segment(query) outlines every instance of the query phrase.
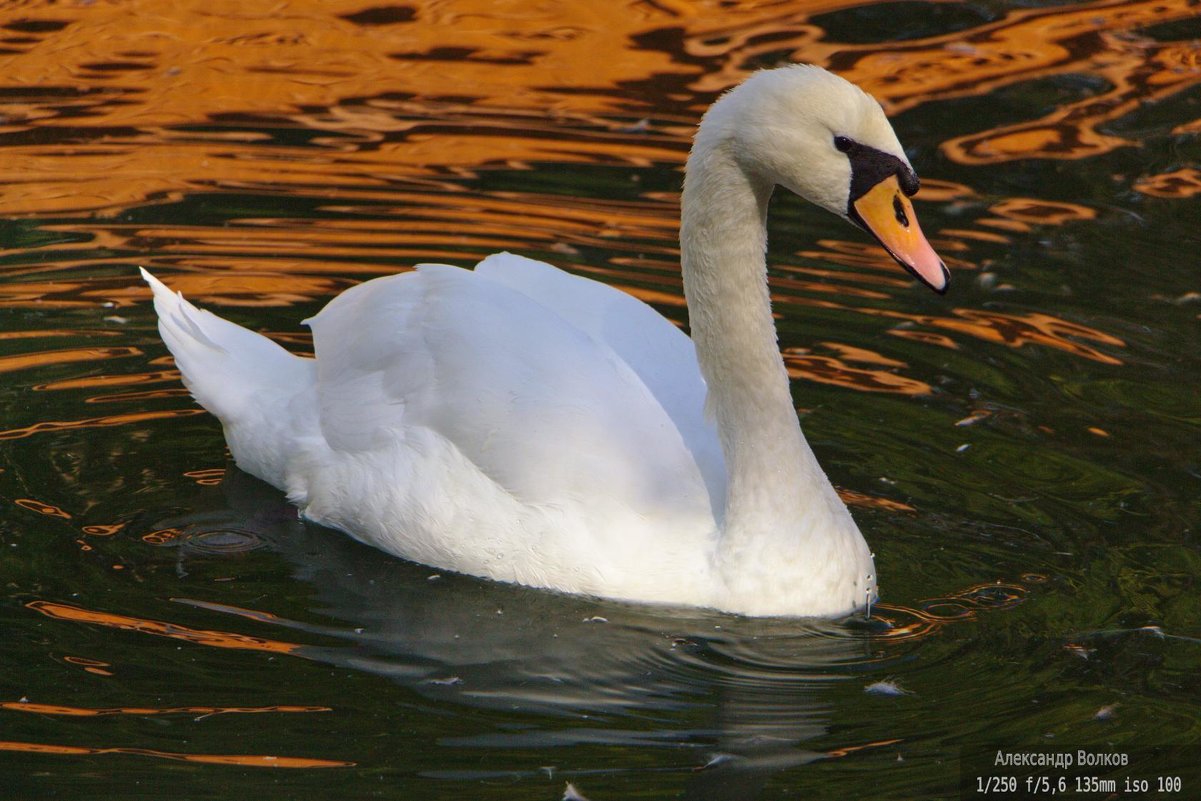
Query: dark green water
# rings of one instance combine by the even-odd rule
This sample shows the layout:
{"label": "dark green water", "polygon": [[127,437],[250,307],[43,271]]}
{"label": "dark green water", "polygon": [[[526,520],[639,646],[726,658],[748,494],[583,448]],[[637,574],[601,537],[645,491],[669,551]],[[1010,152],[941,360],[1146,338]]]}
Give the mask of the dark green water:
{"label": "dark green water", "polygon": [[[1101,21],[1064,44],[1063,65],[992,86],[982,77],[930,94],[897,92],[895,125],[927,187],[918,199],[922,225],[953,268],[951,293],[940,298],[912,284],[854,230],[788,196],[773,203],[770,256],[781,335],[806,433],[836,485],[863,498],[851,508],[877,556],[883,603],[869,622],[762,621],[600,602],[502,586],[405,563],[298,520],[280,494],[228,466],[220,427],[179,388],[135,268],[143,263],[223,315],[306,350],[301,321],[347,285],[427,258],[467,265],[495,249],[518,251],[640,292],[681,322],[673,217],[688,126],[713,94],[695,76],[775,62],[819,25],[833,66],[851,72],[878,50],[905,64],[998,40],[1034,13],[1018,3],[904,4],[782,12],[767,25],[729,11],[736,48],[664,24],[631,41],[632,50],[674,52],[689,74],[656,73],[601,93],[617,110],[595,118],[538,119],[493,108],[425,124],[390,93],[282,116],[219,116],[131,130],[37,122],[0,137],[11,192],[44,182],[41,200],[60,190],[30,153],[162,147],[186,139],[210,148],[213,158],[278,161],[279,180],[228,171],[125,203],[17,205],[0,223],[0,633],[0,784],[5,798],[561,798],[568,781],[589,799],[960,798],[969,798],[999,749],[1122,751],[1131,765],[1086,772],[1118,783],[1087,793],[1069,770],[1068,798],[1201,797],[1201,545],[1201,279],[1201,193],[1188,190],[1189,170],[1201,157],[1197,66],[1167,58],[1201,33],[1187,9],[1156,12],[1139,3],[1065,4],[1043,13],[1042,31],[1085,11]],[[476,135],[481,168],[391,172],[377,149]],[[1060,149],[973,160],[953,143],[1034,122],[1057,132]],[[363,120],[334,130],[328,119],[366,109],[418,126],[420,136]],[[538,160],[503,153],[511,142],[538,141]],[[1181,777],[1179,793],[1153,793],[1165,776]],[[1045,798],[1021,771],[1020,797]],[[592,147],[613,149],[591,160],[565,156]],[[16,83],[0,94],[27,103]]]}

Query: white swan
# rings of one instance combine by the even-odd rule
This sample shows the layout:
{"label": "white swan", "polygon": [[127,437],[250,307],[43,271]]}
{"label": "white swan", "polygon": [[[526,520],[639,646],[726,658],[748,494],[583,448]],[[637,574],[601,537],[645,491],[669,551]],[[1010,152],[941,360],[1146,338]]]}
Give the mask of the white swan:
{"label": "white swan", "polygon": [[772,319],[764,265],[768,198],[777,183],[870,231],[909,271],[938,292],[944,291],[950,276],[921,233],[907,196],[917,191],[916,177],[879,105],[859,88],[817,67],[794,66],[757,73],[711,106],[698,130],[686,170],[681,231],[683,275],[693,341],[644,303],[610,287],[507,252],[490,256],[470,271],[440,264],[366,282],[339,295],[311,320],[316,359],[297,358],[262,336],[198,309],[148,274],[161,333],[195,399],[220,419],[237,465],[285,491],[307,517],[398,556],[444,569],[543,588],[633,601],[709,607],[752,616],[840,616],[869,605],[877,592],[872,553],[801,435]]}

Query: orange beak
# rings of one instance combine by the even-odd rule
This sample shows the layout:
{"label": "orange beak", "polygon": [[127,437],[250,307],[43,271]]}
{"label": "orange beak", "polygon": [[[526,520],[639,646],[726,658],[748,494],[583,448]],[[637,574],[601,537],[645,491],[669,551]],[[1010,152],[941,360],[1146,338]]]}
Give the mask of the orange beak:
{"label": "orange beak", "polygon": [[911,202],[901,188],[896,175],[891,175],[873,186],[850,204],[850,218],[874,236],[895,260],[922,282],[941,295],[946,292],[950,278],[948,270],[922,233]]}

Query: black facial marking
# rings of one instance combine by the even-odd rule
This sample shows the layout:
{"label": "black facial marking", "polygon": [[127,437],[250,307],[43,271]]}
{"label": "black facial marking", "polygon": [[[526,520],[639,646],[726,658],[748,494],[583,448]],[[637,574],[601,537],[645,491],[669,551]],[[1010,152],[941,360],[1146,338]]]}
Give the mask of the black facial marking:
{"label": "black facial marking", "polygon": [[891,176],[896,175],[902,191],[911,196],[918,191],[919,181],[913,170],[897,157],[866,145],[861,144],[843,136],[836,136],[834,142],[836,149],[846,153],[852,168],[852,175],[848,205],[852,204],[879,182]]}
{"label": "black facial marking", "polygon": [[893,203],[894,214],[899,224],[906,228],[909,228],[909,221],[903,205],[899,196],[894,196]]}

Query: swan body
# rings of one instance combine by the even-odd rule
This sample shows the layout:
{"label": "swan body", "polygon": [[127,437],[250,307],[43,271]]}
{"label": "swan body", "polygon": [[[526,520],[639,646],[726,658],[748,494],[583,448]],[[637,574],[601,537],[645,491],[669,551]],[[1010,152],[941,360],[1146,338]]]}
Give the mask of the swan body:
{"label": "swan body", "polygon": [[816,67],[797,66],[758,73],[714,104],[699,128],[686,173],[681,231],[682,262],[693,340],[643,302],[610,287],[510,253],[491,255],[471,270],[435,264],[361,284],[341,294],[312,319],[315,359],[296,357],[264,337],[195,307],[148,274],[161,332],[193,396],[220,419],[237,465],[285,491],[305,516],[400,557],[446,569],[524,585],[633,601],[709,607],[748,615],[839,616],[869,605],[877,592],[872,553],[801,435],[772,321],[764,260],[767,200],[777,183],[870,230],[909,271],[942,292],[947,273],[922,236],[907,199],[917,181],[879,105],[851,84]]}

